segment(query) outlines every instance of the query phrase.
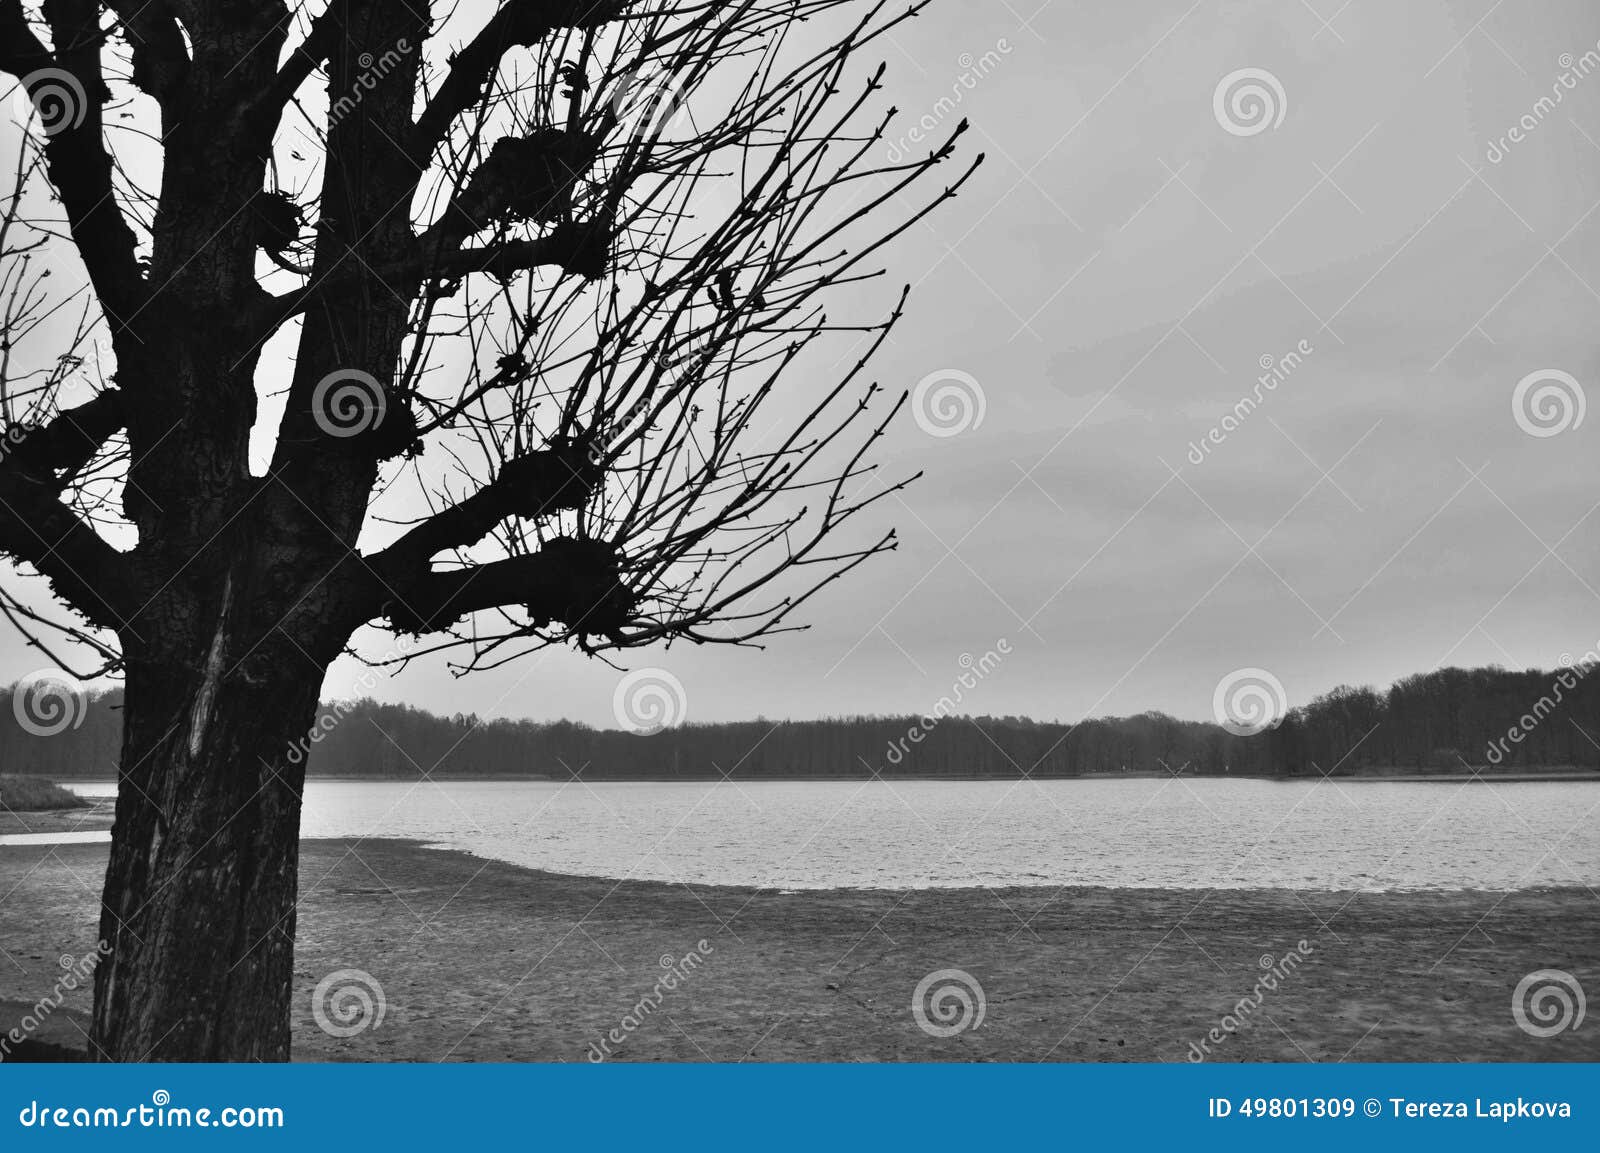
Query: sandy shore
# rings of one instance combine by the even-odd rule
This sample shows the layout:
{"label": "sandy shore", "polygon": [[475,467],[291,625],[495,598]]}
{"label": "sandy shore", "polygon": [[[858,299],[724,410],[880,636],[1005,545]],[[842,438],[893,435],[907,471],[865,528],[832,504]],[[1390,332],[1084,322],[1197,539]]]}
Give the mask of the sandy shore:
{"label": "sandy shore", "polygon": [[[777,892],[579,878],[546,874],[397,840],[304,842],[294,1056],[306,1060],[581,1060],[614,1029],[616,1060],[1184,1060],[1198,1042],[1304,939],[1310,952],[1211,1053],[1219,1060],[1600,1060],[1600,1019],[1546,1040],[1528,1036],[1512,1021],[1512,990],[1532,969],[1564,969],[1600,991],[1600,910],[1591,890],[1390,894],[1074,889]],[[105,845],[0,847],[0,1033],[57,983],[61,958],[93,951]],[[381,985],[386,1005],[382,1024],[347,1039],[328,1036],[312,1018],[312,990],[323,977],[340,969],[363,969]],[[982,1026],[947,1037],[925,1034],[911,1014],[912,993],[923,976],[940,969],[962,969],[982,984],[985,1006]],[[71,992],[37,1036],[82,1048],[88,997]],[[704,940],[700,962],[666,990],[662,961],[678,962]],[[638,1003],[659,988],[660,1003],[641,1015]]]}
{"label": "sandy shore", "polygon": [[0,836],[9,835],[51,834],[66,832],[95,831],[110,830],[114,815],[114,801],[99,800],[84,808],[18,812],[12,811],[0,811]]}

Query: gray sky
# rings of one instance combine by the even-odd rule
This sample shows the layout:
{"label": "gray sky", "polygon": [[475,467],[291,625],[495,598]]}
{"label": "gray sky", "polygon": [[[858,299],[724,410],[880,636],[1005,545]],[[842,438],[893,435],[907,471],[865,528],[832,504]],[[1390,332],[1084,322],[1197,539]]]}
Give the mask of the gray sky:
{"label": "gray sky", "polygon": [[[766,652],[684,647],[628,654],[628,667],[661,666],[683,683],[691,720],[925,711],[952,687],[963,661],[1008,642],[1000,667],[965,697],[971,711],[1063,718],[1154,709],[1207,718],[1218,681],[1240,667],[1268,669],[1296,703],[1339,683],[1379,683],[1442,664],[1552,665],[1600,642],[1600,415],[1516,419],[1514,392],[1531,373],[1568,373],[1579,391],[1600,389],[1600,63],[1600,13],[1589,0],[1504,5],[1485,0],[1068,3],[944,1],[894,38],[887,87],[905,122],[967,116],[988,163],[962,197],[890,251],[891,280],[915,283],[910,315],[874,366],[885,385],[908,389],[935,374],[974,381],[984,400],[982,424],[940,437],[905,418],[884,450],[887,474],[927,470],[912,490],[879,506],[876,523],[897,525],[903,546],[812,602],[809,633],[777,638]],[[569,653],[552,652],[459,682],[424,664],[369,692],[439,710],[612,723],[616,670]],[[1244,68],[1270,73],[1266,124],[1223,124],[1213,100],[1221,80]],[[338,664],[325,685],[330,697],[367,692],[358,666]],[[30,672],[38,662],[8,642],[0,677]],[[1259,375],[1294,351],[1300,362],[1257,396]],[[945,116],[938,103],[959,90],[960,107]],[[1222,426],[1243,397],[1251,411]]]}

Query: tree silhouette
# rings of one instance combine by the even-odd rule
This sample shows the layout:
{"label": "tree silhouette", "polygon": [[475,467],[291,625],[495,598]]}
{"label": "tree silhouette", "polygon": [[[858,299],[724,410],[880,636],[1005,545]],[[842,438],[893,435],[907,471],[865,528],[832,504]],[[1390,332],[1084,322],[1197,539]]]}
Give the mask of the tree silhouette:
{"label": "tree silhouette", "polygon": [[[832,0],[512,0],[463,6],[359,0],[292,6],[280,0],[0,0],[0,63],[34,107],[5,218],[4,458],[0,460],[0,550],[40,574],[74,615],[56,620],[8,591],[5,615],[64,667],[87,649],[125,679],[119,791],[100,931],[111,950],[97,970],[91,1054],[104,1059],[287,1059],[303,758],[290,755],[314,721],[324,672],[367,624],[418,639],[379,661],[442,651],[456,672],[485,667],[553,643],[595,652],[668,640],[744,644],[789,628],[810,595],[893,543],[892,533],[850,540],[840,527],[904,481],[877,481],[868,453],[901,404],[864,376],[905,300],[873,300],[876,254],[969,179],[977,160],[931,184],[965,124],[922,158],[885,161],[881,71],[856,67],[862,52],[921,8]],[[80,294],[66,286],[69,244],[89,284]]]}

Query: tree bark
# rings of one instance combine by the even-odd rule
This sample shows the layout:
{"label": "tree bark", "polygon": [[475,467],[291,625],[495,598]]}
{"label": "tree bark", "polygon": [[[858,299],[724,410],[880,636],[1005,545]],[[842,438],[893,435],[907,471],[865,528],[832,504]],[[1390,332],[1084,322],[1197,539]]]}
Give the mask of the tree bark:
{"label": "tree bark", "polygon": [[289,1059],[299,824],[306,762],[298,749],[314,720],[325,664],[317,658],[242,661],[230,641],[226,614],[208,649],[193,662],[128,662],[121,775],[101,919],[101,939],[109,949],[96,972],[90,1055],[96,1060],[281,1061]]}

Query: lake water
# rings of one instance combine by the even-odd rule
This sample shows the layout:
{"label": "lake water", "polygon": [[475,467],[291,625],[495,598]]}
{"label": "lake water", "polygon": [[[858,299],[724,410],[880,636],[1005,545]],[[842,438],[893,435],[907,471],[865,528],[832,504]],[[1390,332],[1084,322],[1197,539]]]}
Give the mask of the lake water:
{"label": "lake water", "polygon": [[[1600,782],[1476,783],[1275,782],[1215,779],[1123,779],[1026,782],[766,782],[762,783],[312,782],[305,793],[304,837],[405,837],[517,864],[571,874],[783,888],[1068,885],[1195,888],[1416,889],[1600,885]],[[109,796],[111,784],[72,784],[84,795]]]}

